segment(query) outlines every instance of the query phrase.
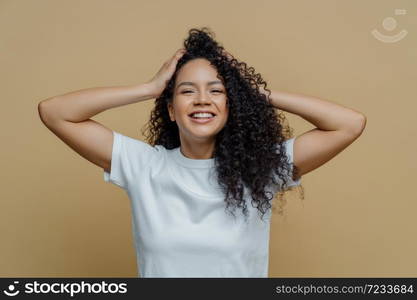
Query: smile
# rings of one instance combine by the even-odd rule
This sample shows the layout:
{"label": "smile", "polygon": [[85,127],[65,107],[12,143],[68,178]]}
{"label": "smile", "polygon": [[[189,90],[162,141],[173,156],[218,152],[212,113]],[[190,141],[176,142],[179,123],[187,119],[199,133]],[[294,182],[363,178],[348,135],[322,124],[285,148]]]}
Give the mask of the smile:
{"label": "smile", "polygon": [[207,117],[193,117],[189,116],[189,117],[192,121],[196,123],[203,124],[207,123],[213,120],[217,116]]}

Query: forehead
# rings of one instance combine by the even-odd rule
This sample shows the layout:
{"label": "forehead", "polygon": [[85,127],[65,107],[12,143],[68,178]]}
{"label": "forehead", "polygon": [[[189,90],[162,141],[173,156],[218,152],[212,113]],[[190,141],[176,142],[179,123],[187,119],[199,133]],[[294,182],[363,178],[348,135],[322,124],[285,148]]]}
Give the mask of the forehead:
{"label": "forehead", "polygon": [[215,67],[211,65],[209,61],[205,59],[197,58],[199,59],[194,59],[188,62],[184,65],[182,67],[178,72],[176,79],[176,86],[184,81],[191,82],[206,84],[206,82],[211,81],[219,81],[218,73]]}

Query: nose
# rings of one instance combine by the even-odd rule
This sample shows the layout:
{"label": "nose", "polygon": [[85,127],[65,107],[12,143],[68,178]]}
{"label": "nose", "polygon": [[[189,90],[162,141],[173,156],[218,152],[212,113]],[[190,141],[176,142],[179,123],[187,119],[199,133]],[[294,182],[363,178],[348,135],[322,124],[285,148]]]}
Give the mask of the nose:
{"label": "nose", "polygon": [[203,105],[207,104],[211,104],[211,101],[210,96],[207,95],[203,93],[200,93],[198,96],[194,97],[194,105],[202,104]]}

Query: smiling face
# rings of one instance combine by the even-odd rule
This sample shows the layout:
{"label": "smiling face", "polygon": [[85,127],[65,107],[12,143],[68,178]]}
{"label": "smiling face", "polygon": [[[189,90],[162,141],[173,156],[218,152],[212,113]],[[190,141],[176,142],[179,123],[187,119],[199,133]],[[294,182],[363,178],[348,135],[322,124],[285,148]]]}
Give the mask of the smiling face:
{"label": "smiling face", "polygon": [[[214,66],[212,66],[208,60],[201,58],[197,58],[188,62],[179,70],[177,75],[173,93],[173,103],[168,103],[168,108],[171,121],[176,121],[180,135],[182,145],[185,138],[187,142],[214,142],[216,134],[221,131],[227,122],[228,114],[227,99],[226,90],[221,80],[217,77],[218,73]],[[211,112],[216,115],[209,120],[192,118],[190,114],[197,111],[206,111]]]}

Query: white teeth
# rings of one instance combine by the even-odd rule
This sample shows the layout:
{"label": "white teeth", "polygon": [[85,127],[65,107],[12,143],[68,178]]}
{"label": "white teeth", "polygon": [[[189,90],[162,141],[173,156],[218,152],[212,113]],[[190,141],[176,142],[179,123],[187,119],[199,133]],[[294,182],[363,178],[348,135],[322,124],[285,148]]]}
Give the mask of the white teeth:
{"label": "white teeth", "polygon": [[210,117],[208,118],[213,117],[213,114],[209,113],[197,113],[190,115],[193,117],[200,117],[205,118]]}

